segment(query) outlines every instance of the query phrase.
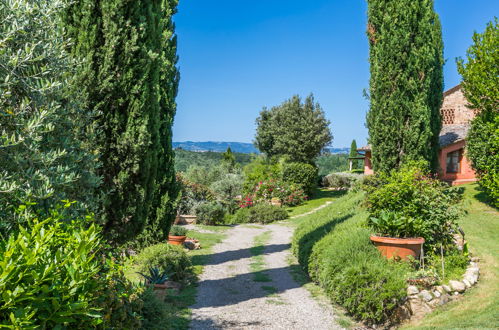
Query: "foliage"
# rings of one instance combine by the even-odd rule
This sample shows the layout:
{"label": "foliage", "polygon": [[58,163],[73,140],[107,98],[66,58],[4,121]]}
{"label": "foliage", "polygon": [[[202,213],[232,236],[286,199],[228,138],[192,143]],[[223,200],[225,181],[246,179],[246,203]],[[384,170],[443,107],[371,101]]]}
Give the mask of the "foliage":
{"label": "foliage", "polygon": [[[357,146],[356,140],[354,139],[351,144],[350,150],[349,157],[358,157]],[[359,160],[353,159],[352,160],[352,170],[356,170],[360,168]]]}
{"label": "foliage", "polygon": [[313,95],[308,96],[303,104],[299,96],[295,95],[291,99],[287,100],[279,106],[273,107],[269,110],[265,108],[260,112],[260,116],[256,119],[257,129],[255,143],[258,149],[269,157],[280,156],[287,156],[291,161],[296,162],[311,163],[332,140],[332,136],[329,126],[330,122],[325,118],[325,114],[319,104],[314,102]]}
{"label": "foliage", "polygon": [[0,234],[7,234],[18,227],[18,221],[25,219],[14,216],[18,205],[27,201],[35,202],[39,212],[47,212],[53,204],[62,200],[78,200],[78,204],[69,210],[76,218],[95,211],[98,203],[98,195],[95,191],[101,181],[95,174],[95,169],[98,165],[88,146],[78,140],[83,136],[93,136],[95,132],[88,130],[84,132],[84,128],[91,125],[92,113],[81,111],[78,95],[71,89],[73,82],[70,74],[77,63],[71,60],[65,50],[69,43],[61,39],[59,13],[65,6],[65,1],[40,1],[14,0],[0,2],[0,187]]}
{"label": "foliage", "polygon": [[[426,246],[432,248],[436,243],[448,244],[452,242],[452,232],[457,228],[457,220],[462,214],[459,203],[461,199],[460,189],[451,187],[444,183],[429,176],[428,171],[421,168],[423,163],[408,163],[399,170],[394,170],[389,174],[379,174],[379,179],[383,182],[379,187],[366,186],[366,204],[370,213],[368,224],[385,235],[396,234],[400,237],[424,237]],[[394,229],[398,223],[404,228]]]}
{"label": "foliage", "polygon": [[[179,149],[175,149],[175,168],[177,172],[187,172],[191,166],[198,166],[208,168],[210,168],[218,165],[223,158],[223,153],[210,151],[208,152],[198,152]],[[232,152],[232,154],[235,158],[236,163],[240,166],[244,166],[250,163],[255,156],[254,154],[249,154],[236,152]]]}
{"label": "foliage", "polygon": [[357,224],[351,224],[336,229],[314,246],[309,262],[310,275],[312,279],[325,289],[328,296],[335,302],[341,305],[353,316],[370,324],[377,324],[389,321],[394,311],[403,301],[406,295],[406,287],[405,276],[409,269],[404,263],[394,263],[383,258],[369,240],[369,230],[362,228]]}
{"label": "foliage", "polygon": [[145,245],[165,237],[174,218],[174,206],[178,193],[178,187],[175,183],[174,156],[171,143],[173,118],[176,110],[175,100],[179,78],[177,66],[175,27],[172,18],[176,11],[177,1],[82,0],[71,2],[64,14],[66,37],[72,40],[71,54],[83,63],[78,67],[77,84],[87,110],[98,112],[94,122],[103,132],[89,142],[97,149],[101,165],[99,173],[103,178],[106,199],[101,213],[106,236],[118,245],[133,239],[134,245]]}
{"label": "foliage", "polygon": [[494,206],[499,207],[499,55],[497,51],[499,44],[499,22],[496,17],[494,21],[489,23],[484,33],[475,33],[473,37],[474,44],[467,51],[468,60],[466,64],[462,59],[458,59],[458,69],[463,78],[463,83],[464,94],[471,107],[479,112],[477,116],[472,122],[471,128],[467,140],[467,155],[470,159],[473,167],[479,178],[479,184],[489,196]]}
{"label": "foliage", "polygon": [[311,194],[317,183],[318,170],[316,166],[310,164],[304,163],[287,163],[283,165],[282,176],[282,180],[285,182],[295,184],[301,186],[307,194]]}
{"label": "foliage", "polygon": [[223,206],[218,202],[210,202],[201,204],[196,208],[197,222],[203,224],[208,225],[212,225],[221,224],[224,222],[225,210]]}
{"label": "foliage", "polygon": [[141,298],[143,301],[143,307],[141,315],[143,319],[141,325],[140,329],[168,329],[172,328],[171,309],[172,306],[167,305],[155,295],[152,288],[149,288],[141,294]]}
{"label": "foliage", "polygon": [[261,156],[256,158],[250,163],[243,168],[243,171],[245,179],[244,183],[243,190],[246,194],[252,193],[256,185],[264,181],[274,179],[272,180],[277,180],[281,175],[281,169],[279,163],[272,162],[267,158]]}
{"label": "foliage", "polygon": [[148,284],[162,284],[166,282],[171,276],[172,274],[170,270],[164,270],[162,271],[157,268],[153,268],[151,267],[148,274],[139,273],[144,279]]}
{"label": "foliage", "polygon": [[240,172],[235,173],[227,173],[220,178],[210,186],[211,190],[215,193],[218,201],[226,208],[229,213],[233,213],[237,207],[237,203],[236,198],[242,194],[244,178]]}
{"label": "foliage", "polygon": [[183,177],[179,172],[177,175],[177,181],[180,185],[180,199],[176,209],[178,209],[177,213],[182,214],[194,214],[195,210],[197,206],[204,202],[211,201],[215,199],[214,194],[210,189],[203,185],[194,183],[189,181]]}
{"label": "foliage", "polygon": [[186,236],[187,230],[186,228],[178,225],[173,225],[170,229],[169,235],[174,236]]}
{"label": "foliage", "polygon": [[385,172],[398,167],[407,160],[426,160],[435,172],[438,168],[437,156],[439,148],[438,140],[441,127],[440,107],[442,102],[443,82],[443,47],[439,17],[434,11],[434,0],[423,1],[403,0],[398,1],[368,0],[368,24],[367,31],[370,47],[370,109],[367,115],[367,126],[369,130],[369,142],[372,147],[372,158],[374,170]]}
{"label": "foliage", "polygon": [[319,170],[318,175],[322,177],[330,173],[343,172],[349,170],[348,163],[348,154],[325,154],[316,158],[315,162]]}
{"label": "foliage", "polygon": [[125,328],[140,324],[141,301],[133,287],[125,280],[119,267],[113,260],[102,255],[102,243],[99,229],[89,217],[72,221],[64,216],[71,203],[67,203],[49,211],[50,217],[40,218],[32,205],[23,205],[18,209],[19,217],[23,217],[26,227],[20,226],[17,234],[10,235],[9,239],[0,243],[0,289],[2,293],[2,301],[0,305],[0,324],[17,328],[55,328],[77,326],[83,328],[89,328],[99,325],[106,328],[113,321],[113,326],[123,324]]}
{"label": "foliage", "polygon": [[161,243],[144,248],[134,259],[134,263],[138,266],[138,271],[143,273],[148,271],[151,268],[157,268],[163,271],[173,271],[172,280],[181,281],[188,279],[192,273],[191,260],[185,252],[182,247],[166,244],[168,243]]}
{"label": "foliage", "polygon": [[182,173],[182,176],[188,181],[196,184],[201,185],[208,187],[219,179],[225,172],[223,167],[219,165],[214,164],[210,166],[195,165],[191,165],[185,173]]}
{"label": "foliage", "polygon": [[289,216],[287,212],[284,208],[266,203],[259,203],[254,206],[247,208],[242,208],[237,211],[231,219],[232,223],[262,223],[264,224],[287,219]]}
{"label": "foliage", "polygon": [[228,166],[233,168],[236,164],[236,160],[235,156],[232,151],[230,147],[228,147],[226,151],[222,155],[223,159],[222,157],[224,163],[228,164]]}
{"label": "foliage", "polygon": [[324,288],[327,295],[335,302],[343,306],[352,315],[369,323],[382,323],[386,321],[405,294],[406,284],[404,280],[406,270],[403,264],[397,265],[382,258],[379,253],[369,240],[369,230],[361,226],[368,214],[359,206],[363,196],[363,192],[351,192],[336,201],[333,205],[324,208],[312,214],[302,217],[294,234],[292,244],[293,253],[297,256],[301,265],[309,274],[314,281]]}
{"label": "foliage", "polygon": [[362,176],[358,174],[348,173],[332,173],[327,175],[322,178],[322,186],[324,187],[342,189],[349,189],[356,184],[356,182],[360,180]]}
{"label": "foliage", "polygon": [[297,185],[288,183],[280,180],[276,181],[271,179],[271,180],[259,182],[257,186],[254,189],[251,201],[262,202],[268,202],[273,199],[277,199],[287,206],[295,206],[300,204],[304,202],[307,198],[304,191]]}

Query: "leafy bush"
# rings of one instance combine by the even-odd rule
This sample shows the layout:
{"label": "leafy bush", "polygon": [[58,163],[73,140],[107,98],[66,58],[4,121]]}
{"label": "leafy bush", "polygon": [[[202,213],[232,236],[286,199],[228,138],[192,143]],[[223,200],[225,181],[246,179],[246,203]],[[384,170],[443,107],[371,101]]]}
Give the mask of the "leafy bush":
{"label": "leafy bush", "polygon": [[329,206],[303,218],[296,230],[293,237],[292,246],[293,253],[297,256],[302,267],[307,270],[312,279],[325,289],[327,295],[335,302],[343,306],[352,315],[369,323],[381,323],[385,322],[404,297],[406,285],[404,278],[407,270],[403,264],[397,265],[383,258],[369,240],[369,230],[361,226],[368,214],[359,207],[363,198],[363,192],[352,192],[337,200],[333,205]]}
{"label": "leafy bush", "polygon": [[191,260],[185,252],[182,247],[171,245],[165,243],[155,244],[144,249],[135,257],[134,261],[138,266],[138,271],[143,273],[148,272],[150,268],[157,268],[163,271],[170,270],[173,272],[172,279],[178,281],[183,281],[189,278],[192,273]]}
{"label": "leafy bush", "polygon": [[174,236],[186,236],[187,233],[187,229],[184,227],[177,225],[175,225],[170,228],[170,230],[169,235]]}
{"label": "leafy bush", "polygon": [[223,175],[215,182],[210,187],[215,194],[217,199],[226,209],[229,213],[233,213],[237,208],[237,203],[236,198],[242,194],[243,183],[244,179],[241,173],[227,173]]}
{"label": "leafy bush", "polygon": [[216,202],[205,203],[201,204],[196,208],[197,222],[203,224],[210,225],[214,225],[223,223],[225,212],[224,207],[220,203]]}
{"label": "leafy bush", "polygon": [[262,223],[264,224],[287,219],[289,216],[287,212],[284,208],[278,206],[272,205],[265,203],[259,203],[252,207],[248,208],[242,208],[237,211],[231,219],[233,223]]}
{"label": "leafy bush", "polygon": [[50,211],[51,216],[41,221],[32,210],[32,206],[21,206],[19,216],[27,226],[19,228],[18,233],[10,236],[8,240],[0,242],[0,291],[2,295],[0,306],[0,324],[17,328],[55,328],[76,326],[82,328],[90,328],[100,325],[104,327],[112,322],[113,326],[122,324],[124,329],[140,325],[141,299],[136,295],[137,290],[124,278],[122,269],[109,258],[101,255],[102,245],[99,228],[92,224],[86,228],[92,220],[89,216],[86,220],[70,221],[63,216],[71,202]]}
{"label": "leafy bush", "polygon": [[396,231],[404,237],[423,237],[426,241],[425,246],[430,248],[437,243],[450,244],[452,240],[452,233],[456,228],[456,222],[462,213],[459,205],[462,189],[450,187],[438,180],[430,177],[426,170],[421,169],[422,165],[417,163],[405,164],[400,170],[395,170],[388,174],[378,174],[382,184],[378,187],[366,186],[367,193],[366,204],[370,213],[368,224],[379,230],[388,226],[380,227],[381,222],[391,213],[392,220],[396,217],[399,225],[404,226]]}
{"label": "leafy bush", "polygon": [[322,186],[330,188],[343,189],[350,189],[362,176],[358,174],[350,173],[332,173],[322,178]]}
{"label": "leafy bush", "polygon": [[[143,320],[140,329],[171,329],[171,315],[167,305],[156,296],[152,288],[146,288],[141,295],[141,299],[143,300],[143,307],[142,314]],[[120,329],[118,326],[116,329]]]}
{"label": "leafy bush", "polygon": [[283,204],[289,206],[293,206],[298,205],[304,202],[307,198],[304,191],[297,185],[271,179],[272,180],[263,181],[259,182],[254,189],[253,200],[263,202],[267,202],[275,198],[279,199]]}
{"label": "leafy bush", "polygon": [[246,166],[245,166],[243,170],[245,179],[243,187],[245,194],[249,194],[253,193],[255,186],[260,182],[271,180],[277,180],[281,176],[281,172],[280,165],[276,163],[272,163],[262,157],[259,157]]}
{"label": "leafy bush", "polygon": [[200,204],[208,201],[212,201],[215,199],[214,194],[209,188],[203,185],[194,183],[186,179],[179,173],[177,175],[177,182],[179,182],[181,186],[180,200],[178,206],[178,212],[181,214],[194,214],[196,207]]}
{"label": "leafy bush", "polygon": [[318,168],[310,164],[304,163],[288,163],[283,166],[282,178],[284,182],[296,184],[303,188],[306,193],[311,194],[316,185],[317,178],[318,172]]}

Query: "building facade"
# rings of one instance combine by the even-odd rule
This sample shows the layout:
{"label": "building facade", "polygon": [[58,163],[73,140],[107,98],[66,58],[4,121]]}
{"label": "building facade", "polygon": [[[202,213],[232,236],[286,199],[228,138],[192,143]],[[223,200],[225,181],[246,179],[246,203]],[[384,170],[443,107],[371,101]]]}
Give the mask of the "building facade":
{"label": "building facade", "polygon": [[[465,152],[466,144],[466,138],[470,125],[471,120],[476,116],[476,111],[467,107],[467,101],[463,93],[461,85],[458,85],[444,92],[441,110],[442,120],[442,129],[439,136],[440,149],[438,154],[440,166],[439,176],[442,180],[454,185],[462,184],[476,181],[476,176],[467,157]],[[373,174],[371,159],[371,147],[367,146],[358,149],[358,152],[364,155],[364,174]]]}

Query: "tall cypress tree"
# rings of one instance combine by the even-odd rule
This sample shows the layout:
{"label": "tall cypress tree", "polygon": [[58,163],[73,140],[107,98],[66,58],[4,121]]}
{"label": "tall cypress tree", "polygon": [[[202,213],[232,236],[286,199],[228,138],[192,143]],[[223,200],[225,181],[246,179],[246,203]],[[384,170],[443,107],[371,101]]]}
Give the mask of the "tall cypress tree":
{"label": "tall cypress tree", "polygon": [[[349,157],[358,157],[356,139],[352,140],[350,150]],[[358,169],[359,167],[358,162],[359,164],[358,160],[354,159],[350,161],[352,161],[352,170]]]}
{"label": "tall cypress tree", "polygon": [[173,216],[173,205],[178,193],[175,180],[171,142],[171,128],[176,108],[175,100],[179,77],[177,67],[176,40],[172,18],[176,10],[178,0],[81,0],[72,3],[65,15],[67,34],[74,42],[71,54],[83,60],[78,76],[81,91],[85,98],[87,109],[97,112],[96,125],[101,131],[100,137],[93,141],[102,165],[100,173],[103,178],[103,189],[107,192],[100,216],[106,233],[116,243],[123,243],[139,235],[142,241],[159,239],[168,232]]}
{"label": "tall cypress tree", "polygon": [[369,131],[369,141],[372,147],[373,166],[376,171],[386,171],[399,166],[402,162],[412,159],[425,159],[436,172],[438,168],[438,137],[441,127],[440,108],[442,100],[443,82],[443,47],[439,17],[434,11],[433,0],[368,0],[368,35],[370,47],[370,109],[367,115],[367,124]]}

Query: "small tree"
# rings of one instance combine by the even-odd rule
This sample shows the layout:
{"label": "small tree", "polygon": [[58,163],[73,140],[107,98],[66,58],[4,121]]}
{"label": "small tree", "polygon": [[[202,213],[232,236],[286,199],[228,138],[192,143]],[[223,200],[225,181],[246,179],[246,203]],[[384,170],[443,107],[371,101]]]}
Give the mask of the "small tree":
{"label": "small tree", "polygon": [[[354,139],[351,144],[349,157],[353,158],[354,157],[358,157],[356,140]],[[355,170],[359,168],[359,163],[357,159],[352,159],[350,160],[352,163],[352,170]]]}
{"label": "small tree", "polygon": [[399,166],[407,160],[426,160],[431,166],[433,171],[438,171],[438,142],[441,125],[440,109],[442,101],[443,81],[443,46],[439,19],[433,8],[433,0],[368,0],[368,35],[370,47],[370,109],[367,115],[367,126],[369,130],[369,142],[372,147],[373,170],[386,172]]}
{"label": "small tree", "polygon": [[313,95],[308,96],[303,104],[299,96],[295,95],[290,99],[286,101],[279,106],[274,107],[269,110],[265,108],[260,112],[260,116],[256,119],[257,128],[255,144],[258,149],[269,157],[278,156],[284,156],[294,162],[313,163],[315,158],[320,154],[324,147],[331,143],[333,137],[329,127],[330,123],[325,117],[324,112],[318,103],[315,103]]}
{"label": "small tree", "polygon": [[467,154],[479,178],[479,184],[491,198],[494,205],[499,208],[499,51],[499,22],[497,18],[493,22],[489,22],[484,33],[475,33],[473,37],[474,44],[468,49],[467,54],[468,59],[466,63],[461,59],[457,60],[458,70],[463,78],[463,85],[464,93],[469,103],[470,107],[478,111],[477,117],[473,120],[467,139]]}

